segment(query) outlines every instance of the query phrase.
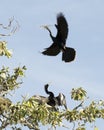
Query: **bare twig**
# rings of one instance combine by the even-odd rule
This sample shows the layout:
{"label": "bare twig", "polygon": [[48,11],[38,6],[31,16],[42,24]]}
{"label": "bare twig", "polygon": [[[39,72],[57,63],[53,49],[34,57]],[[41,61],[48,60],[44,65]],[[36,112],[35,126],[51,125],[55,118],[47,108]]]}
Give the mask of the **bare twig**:
{"label": "bare twig", "polygon": [[67,129],[71,129],[69,127],[63,124],[62,127],[63,127]]}
{"label": "bare twig", "polygon": [[72,130],[75,130],[75,122],[73,122],[73,126]]}
{"label": "bare twig", "polygon": [[6,26],[5,26],[2,24],[0,24],[0,25],[2,28],[7,30],[8,28],[9,30],[14,19],[14,17],[10,19],[9,20],[9,24]]}
{"label": "bare twig", "polygon": [[80,104],[73,109],[74,110],[79,109],[77,108],[82,107],[83,102],[84,104],[84,99]]}
{"label": "bare twig", "polygon": [[[13,18],[15,17],[11,18],[9,21],[9,24],[6,26],[5,26],[2,24],[0,24],[1,28],[5,30],[10,30],[10,32],[6,34],[2,33],[1,32],[0,36],[4,36],[2,37],[6,36],[10,36],[14,34],[20,26],[19,25],[18,21]],[[15,25],[13,27],[12,25],[14,21]]]}

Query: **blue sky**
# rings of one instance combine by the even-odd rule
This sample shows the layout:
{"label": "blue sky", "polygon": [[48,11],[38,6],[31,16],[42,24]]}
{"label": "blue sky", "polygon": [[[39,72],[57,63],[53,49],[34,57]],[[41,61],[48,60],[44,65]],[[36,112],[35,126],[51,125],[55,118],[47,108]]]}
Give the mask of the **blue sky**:
{"label": "blue sky", "polygon": [[[22,84],[21,88],[17,90],[14,96],[16,101],[21,99],[21,95],[27,95],[31,96],[35,94],[46,95],[43,88],[44,84],[51,82],[50,86],[50,90],[54,91],[57,96],[59,92],[63,92],[66,96],[67,102],[70,101],[70,92],[73,87],[83,87],[88,93],[90,100],[98,100],[104,98],[104,68],[103,70],[104,64],[104,31],[104,0],[63,0],[65,1],[55,0],[51,1],[47,0],[41,1],[43,0],[30,0],[32,1],[26,0],[9,0],[9,2],[5,0],[0,2],[0,23],[7,25],[9,18],[13,17],[19,22],[20,28],[13,36],[9,37],[1,38],[0,40],[8,40],[8,48],[13,49],[13,56],[10,60],[4,57],[1,57],[1,66],[5,64],[5,66],[10,66],[11,70],[17,66],[26,65],[27,69],[26,73],[26,77],[23,79],[24,83]],[[51,25],[50,28],[52,31],[53,35],[56,35],[56,30],[54,26],[56,22],[56,16],[58,12],[63,12],[68,22],[69,26],[69,33],[67,41],[67,45],[76,49],[76,58],[74,62],[69,63],[65,63],[61,61],[61,52],[58,56],[54,57],[43,56],[40,52],[45,48],[49,46],[52,42],[47,31],[40,27],[42,25]],[[98,120],[97,126],[98,124],[99,129],[103,129],[103,127]],[[70,108],[70,103],[68,103],[68,104]]]}

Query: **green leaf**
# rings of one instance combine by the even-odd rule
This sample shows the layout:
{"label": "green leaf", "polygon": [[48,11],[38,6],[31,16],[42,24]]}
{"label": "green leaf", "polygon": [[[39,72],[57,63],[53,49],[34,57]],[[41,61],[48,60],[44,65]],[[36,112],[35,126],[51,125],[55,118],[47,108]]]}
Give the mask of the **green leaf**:
{"label": "green leaf", "polygon": [[7,49],[7,43],[4,41],[0,41],[0,56],[4,56],[3,55],[8,57],[9,59],[12,55],[12,51]]}
{"label": "green leaf", "polygon": [[99,130],[96,126],[94,129],[95,130]]}

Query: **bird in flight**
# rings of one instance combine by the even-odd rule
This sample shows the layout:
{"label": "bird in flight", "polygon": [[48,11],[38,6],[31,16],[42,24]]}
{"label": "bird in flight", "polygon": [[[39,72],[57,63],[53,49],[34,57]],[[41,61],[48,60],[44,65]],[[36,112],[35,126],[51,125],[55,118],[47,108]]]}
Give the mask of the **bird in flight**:
{"label": "bird in flight", "polygon": [[55,56],[59,54],[61,51],[62,53],[62,61],[66,62],[70,62],[74,60],[75,58],[76,52],[74,48],[66,47],[66,41],[68,34],[68,24],[65,17],[64,17],[63,13],[59,13],[57,16],[57,24],[55,24],[55,26],[57,30],[57,32],[56,37],[53,36],[49,28],[47,27],[49,26],[43,26],[44,28],[48,30],[51,38],[53,42],[52,45],[51,44],[48,48],[44,48],[46,49],[41,53],[48,56]]}

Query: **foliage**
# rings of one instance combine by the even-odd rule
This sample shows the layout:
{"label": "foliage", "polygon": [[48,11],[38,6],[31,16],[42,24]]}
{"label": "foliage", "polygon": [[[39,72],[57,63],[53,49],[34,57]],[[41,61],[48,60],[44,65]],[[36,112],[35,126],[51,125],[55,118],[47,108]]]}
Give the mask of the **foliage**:
{"label": "foliage", "polygon": [[23,76],[24,76],[24,70],[26,70],[26,68],[24,65],[21,69],[20,67],[15,68],[13,74],[10,74],[9,69],[9,67],[2,67],[2,69],[0,71],[0,95],[5,95],[8,91],[13,90],[18,87],[19,87],[19,86],[22,82],[22,81],[18,79]]}
{"label": "foliage", "polygon": [[3,55],[8,57],[9,59],[12,55],[12,51],[7,49],[6,45],[7,47],[7,43],[4,41],[0,41],[0,56],[4,56]]}
{"label": "foliage", "polygon": [[84,100],[84,99],[86,96],[86,91],[80,87],[80,88],[77,89],[73,88],[71,94],[71,98],[78,101],[78,100],[81,101],[79,100]]}
{"label": "foliage", "polygon": [[[63,120],[65,120],[71,123],[73,122],[74,123],[73,130],[85,130],[85,126],[87,122],[91,123],[95,122],[97,118],[101,118],[104,119],[104,101],[95,102],[93,101],[87,106],[81,105],[83,106],[76,107],[76,109],[70,110],[71,109],[65,110],[61,110],[56,111],[46,104],[40,104],[34,100],[34,97],[29,98],[31,99],[23,99],[23,101],[15,104],[11,103],[9,100],[5,99],[2,100],[4,100],[6,100],[4,106],[6,103],[6,107],[5,107],[1,105],[1,107],[0,109],[4,111],[1,111],[1,129],[6,128],[9,124],[10,126],[14,125],[21,124],[28,127],[30,129],[39,130],[39,126],[42,125],[46,125],[50,124],[50,126],[56,128],[56,126],[64,126]],[[8,105],[8,110],[7,108]],[[1,99],[1,103],[2,101]],[[75,127],[76,126],[78,127]]]}
{"label": "foliage", "polygon": [[[7,26],[4,26],[4,25],[0,23],[0,30],[4,32],[6,33],[0,33],[0,38],[6,36],[10,36],[14,34],[17,30],[19,27],[18,21],[14,19],[14,17],[10,19],[9,18],[9,22]],[[9,59],[12,55],[12,51],[8,49],[7,48],[7,42],[5,41],[0,41],[0,56],[4,56],[3,55],[8,57]]]}

